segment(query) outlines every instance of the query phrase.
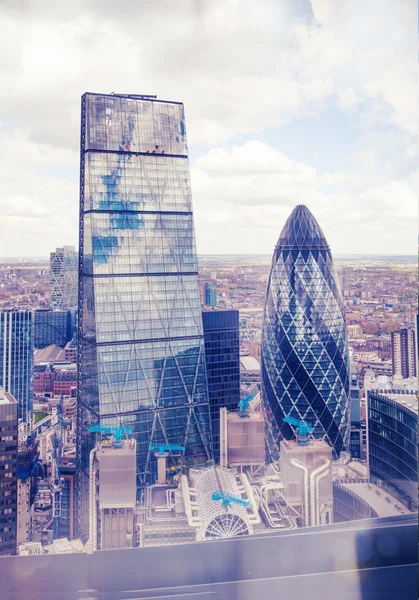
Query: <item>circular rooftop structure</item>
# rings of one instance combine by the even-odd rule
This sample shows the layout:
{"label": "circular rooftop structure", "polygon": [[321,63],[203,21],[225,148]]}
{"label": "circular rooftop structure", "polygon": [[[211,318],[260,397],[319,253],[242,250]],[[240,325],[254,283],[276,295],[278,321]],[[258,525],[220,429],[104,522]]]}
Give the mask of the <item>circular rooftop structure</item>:
{"label": "circular rooftop structure", "polygon": [[200,472],[196,479],[196,499],[202,524],[198,532],[198,539],[226,538],[251,534],[253,530],[246,507],[238,503],[233,502],[227,507],[223,507],[222,500],[212,500],[212,493],[219,491],[226,495],[244,500],[234,475],[231,471],[220,467],[211,467]]}

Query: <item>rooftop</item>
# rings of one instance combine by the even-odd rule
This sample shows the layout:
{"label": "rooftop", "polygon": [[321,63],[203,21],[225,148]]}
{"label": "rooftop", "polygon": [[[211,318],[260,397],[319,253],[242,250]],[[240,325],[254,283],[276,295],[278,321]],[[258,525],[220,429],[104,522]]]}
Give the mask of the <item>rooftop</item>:
{"label": "rooftop", "polygon": [[34,356],[34,360],[35,364],[47,362],[52,362],[60,358],[60,356],[63,352],[62,348],[53,344],[52,344],[42,349],[35,349]]}
{"label": "rooftop", "polygon": [[321,452],[331,453],[331,446],[325,441],[321,439],[313,439],[307,444],[301,444],[295,440],[282,440],[280,444],[288,452],[292,451],[300,454],[316,452]]}
{"label": "rooftop", "polygon": [[297,205],[288,218],[281,232],[278,240],[277,247],[312,248],[328,248],[327,242],[323,232],[315,218],[308,208],[304,205]]}
{"label": "rooftop", "polygon": [[418,414],[418,395],[413,393],[407,393],[392,391],[385,391],[380,389],[378,390],[369,390],[372,392],[376,391],[379,395],[389,399],[395,402],[404,408]]}
{"label": "rooftop", "polygon": [[0,405],[11,404],[16,404],[17,402],[16,398],[10,393],[5,391],[1,386],[0,389]]}
{"label": "rooftop", "polygon": [[247,413],[248,417],[242,417],[236,412],[228,412],[227,418],[229,422],[230,421],[263,421],[263,417],[261,412],[249,412]]}
{"label": "rooftop", "polygon": [[341,483],[342,486],[353,492],[368,503],[377,513],[379,517],[386,517],[409,513],[410,511],[390,494],[372,483],[357,483]]}
{"label": "rooftop", "polygon": [[403,394],[387,393],[387,391],[384,395],[389,398],[406,408],[413,410],[417,413],[418,411],[418,396],[415,394]]}
{"label": "rooftop", "polygon": [[249,356],[241,356],[240,359],[241,366],[247,371],[260,371],[261,367],[259,362],[256,358]]}
{"label": "rooftop", "polygon": [[111,439],[106,439],[101,442],[99,450],[100,454],[112,454],[116,453],[119,455],[123,455],[125,454],[130,455],[136,453],[136,447],[134,439],[130,439],[122,440],[122,446],[120,447],[114,446]]}

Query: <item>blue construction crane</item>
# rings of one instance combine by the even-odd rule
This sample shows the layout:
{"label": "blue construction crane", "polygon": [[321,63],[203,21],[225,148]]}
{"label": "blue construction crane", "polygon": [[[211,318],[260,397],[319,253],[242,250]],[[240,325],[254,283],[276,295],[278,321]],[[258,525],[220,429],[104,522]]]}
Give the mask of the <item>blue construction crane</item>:
{"label": "blue construction crane", "polygon": [[229,508],[233,503],[238,504],[247,508],[252,508],[252,504],[246,500],[242,499],[243,498],[236,497],[230,494],[227,494],[220,490],[218,490],[212,494],[211,499],[214,501],[220,501],[221,499],[221,504],[223,508]]}
{"label": "blue construction crane", "polygon": [[308,437],[310,435],[313,433],[313,427],[304,421],[296,419],[289,416],[283,418],[284,422],[294,426],[297,440],[300,445],[306,445],[310,443]]}
{"label": "blue construction crane", "polygon": [[131,427],[125,427],[121,426],[117,427],[103,426],[99,424],[96,424],[89,427],[88,430],[90,432],[106,434],[109,434],[113,436],[114,440],[113,447],[121,447],[123,438],[124,438],[124,433],[128,435],[132,433]]}
{"label": "blue construction crane", "polygon": [[242,418],[249,417],[249,415],[247,411],[249,407],[250,402],[253,400],[254,396],[251,394],[241,399],[238,405],[239,411],[239,416]]}
{"label": "blue construction crane", "polygon": [[156,450],[160,456],[164,456],[165,451],[175,451],[173,450],[184,451],[185,447],[181,445],[177,444],[151,444],[150,446],[150,450],[152,451]]}

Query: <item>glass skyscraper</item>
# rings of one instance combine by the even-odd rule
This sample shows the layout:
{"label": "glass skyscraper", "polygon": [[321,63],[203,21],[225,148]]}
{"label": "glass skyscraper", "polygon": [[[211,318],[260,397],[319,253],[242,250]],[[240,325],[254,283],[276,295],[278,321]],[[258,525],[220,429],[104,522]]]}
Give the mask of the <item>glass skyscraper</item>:
{"label": "glass skyscraper", "polygon": [[53,252],[50,253],[50,302],[52,310],[63,309],[75,309],[77,306],[77,290],[78,284],[77,280],[78,274],[78,254],[73,246],[65,246],[62,248],[58,248]]}
{"label": "glass skyscraper", "polygon": [[129,426],[137,442],[137,470],[139,487],[154,481],[156,459],[150,449],[150,443],[177,443],[187,448],[184,453],[173,453],[169,460],[201,465],[213,459],[199,286],[183,103],[159,101],[151,96],[86,94],[82,97],[81,142],[80,253],[78,343],[78,493],[79,507],[86,501],[89,452],[94,441],[93,434],[87,432],[89,425],[98,422],[105,426]]}
{"label": "glass skyscraper", "polygon": [[240,398],[240,354],[239,331],[239,311],[231,309],[222,310],[218,309],[210,309],[202,312],[205,346],[206,366],[207,372],[214,452],[215,460],[219,462],[220,446],[220,408],[225,407],[229,411],[236,411]]}
{"label": "glass skyscraper", "polygon": [[280,440],[294,438],[293,429],[282,419],[287,415],[305,421],[314,427],[313,437],[322,438],[332,446],[335,456],[349,448],[350,420],[349,389],[350,385],[349,360],[344,310],[330,250],[321,228],[307,207],[299,204],[290,215],[279,237],[273,256],[265,303],[261,350],[261,360],[263,404],[267,426],[267,448],[271,459],[278,457]]}
{"label": "glass skyscraper", "polygon": [[34,376],[34,334],[33,311],[6,311],[0,313],[0,386],[15,397],[18,403],[18,417],[26,423],[32,423]]}

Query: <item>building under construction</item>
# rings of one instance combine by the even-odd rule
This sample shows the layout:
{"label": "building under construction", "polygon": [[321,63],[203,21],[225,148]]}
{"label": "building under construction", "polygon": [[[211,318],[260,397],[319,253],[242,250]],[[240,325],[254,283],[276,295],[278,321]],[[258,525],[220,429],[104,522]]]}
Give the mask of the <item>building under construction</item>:
{"label": "building under construction", "polygon": [[[226,409],[221,409],[220,422],[220,465],[209,464],[206,468],[184,470],[178,459],[181,455],[182,447],[172,444],[153,445],[150,449],[156,462],[154,469],[158,474],[156,482],[146,487],[140,499],[136,500],[135,440],[106,439],[97,444],[90,457],[90,537],[88,550],[160,546],[264,533],[271,531],[330,524],[334,518],[333,502],[335,493],[339,494],[339,510],[335,513],[340,520],[347,520],[349,514],[359,518],[380,515],[380,508],[370,491],[363,464],[358,461],[352,467],[349,455],[332,462],[332,449],[326,442],[303,435],[305,423],[296,424],[296,440],[281,442],[280,461],[265,465],[264,425],[261,413],[249,409],[253,401],[250,396],[242,400],[238,412],[228,413]],[[394,504],[392,515],[401,509]],[[333,485],[338,479],[343,485]]]}

